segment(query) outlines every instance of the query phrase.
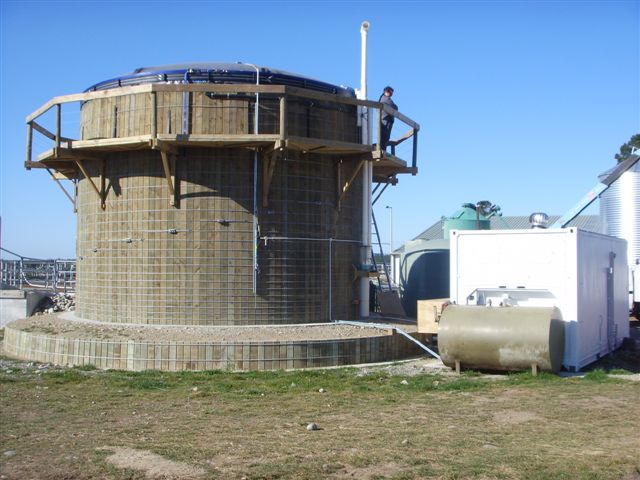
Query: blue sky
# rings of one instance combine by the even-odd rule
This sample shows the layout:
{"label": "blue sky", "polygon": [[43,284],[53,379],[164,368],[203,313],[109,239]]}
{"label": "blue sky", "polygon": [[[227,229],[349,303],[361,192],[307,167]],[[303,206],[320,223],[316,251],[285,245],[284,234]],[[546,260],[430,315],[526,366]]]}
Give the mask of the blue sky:
{"label": "blue sky", "polygon": [[25,117],[54,96],[77,93],[99,81],[132,71],[136,67],[200,61],[241,61],[286,70],[338,84],[359,87],[360,75],[360,23],[369,20],[369,97],[375,100],[386,83],[393,86],[400,111],[420,123],[419,176],[403,176],[397,186],[388,188],[376,209],[384,243],[389,241],[389,205],[393,207],[394,245],[412,238],[441,217],[453,213],[462,203],[489,200],[501,206],[504,215],[527,215],[536,210],[559,215],[573,206],[597,181],[598,174],[614,165],[613,154],[634,134],[640,132],[640,1],[556,1],[266,2],[157,1],[137,2],[99,1],[74,2],[1,0],[0,145],[0,213],[2,217],[2,246],[24,255],[42,258],[75,256],[75,217],[70,204],[44,170],[25,171]]}

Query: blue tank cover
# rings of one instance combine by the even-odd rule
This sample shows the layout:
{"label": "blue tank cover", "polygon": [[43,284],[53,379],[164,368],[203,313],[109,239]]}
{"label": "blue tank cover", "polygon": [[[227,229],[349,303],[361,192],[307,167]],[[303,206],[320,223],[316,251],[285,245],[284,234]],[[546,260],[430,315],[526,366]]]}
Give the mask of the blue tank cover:
{"label": "blue tank cover", "polygon": [[[104,90],[121,87],[157,83],[201,83],[224,84],[256,84],[258,72],[253,65],[242,63],[191,63],[139,68],[128,74],[100,82],[88,88],[85,92]],[[309,89],[321,92],[351,97],[355,97],[355,92],[353,88],[335,85],[300,75],[270,68],[257,66],[259,73],[259,85],[283,85]]]}

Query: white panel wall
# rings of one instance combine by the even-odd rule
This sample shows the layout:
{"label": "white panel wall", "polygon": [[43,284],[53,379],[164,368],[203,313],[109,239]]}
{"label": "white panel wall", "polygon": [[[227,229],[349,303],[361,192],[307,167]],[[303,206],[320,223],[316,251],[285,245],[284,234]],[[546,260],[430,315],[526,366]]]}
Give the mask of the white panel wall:
{"label": "white panel wall", "polygon": [[[507,290],[516,290],[513,303],[522,306],[555,306],[559,308],[566,323],[564,367],[575,371],[618,347],[629,332],[627,296],[628,284],[626,261],[626,241],[617,238],[569,228],[565,229],[533,230],[453,231],[451,237],[451,300],[459,304],[477,304],[477,295],[469,299],[476,289],[491,289],[504,290],[507,298]],[[616,255],[613,261],[612,321],[607,323],[607,286],[610,252]]]}

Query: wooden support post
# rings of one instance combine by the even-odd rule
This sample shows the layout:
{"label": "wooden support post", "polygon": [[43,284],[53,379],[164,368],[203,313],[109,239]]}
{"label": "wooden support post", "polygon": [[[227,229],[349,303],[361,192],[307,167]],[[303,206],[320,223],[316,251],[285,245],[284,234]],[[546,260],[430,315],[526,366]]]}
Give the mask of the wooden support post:
{"label": "wooden support post", "polygon": [[[26,161],[27,165],[31,164],[32,156],[33,133],[33,127],[30,121],[27,125],[27,134],[26,157]],[[29,166],[26,168],[30,169],[30,167]]]}
{"label": "wooden support post", "polygon": [[175,204],[175,192],[174,179],[172,175],[172,168],[170,160],[169,153],[163,150],[160,150],[161,157],[163,169],[168,186],[170,197],[169,204],[173,207]]}
{"label": "wooden support post", "polygon": [[538,374],[538,365],[535,363],[534,362],[531,366],[532,377],[533,376],[537,376]]}
{"label": "wooden support post", "polygon": [[61,136],[62,138],[61,131],[61,104],[59,103],[57,104],[56,105],[56,135],[55,144],[56,148],[60,148],[61,144]]}
{"label": "wooden support post", "polygon": [[412,175],[415,176],[417,172],[416,168],[417,164],[417,159],[418,137],[418,130],[414,129],[413,130],[413,145],[412,166]]}
{"label": "wooden support post", "polygon": [[116,105],[113,106],[112,115],[112,128],[111,137],[116,139],[117,135],[117,119],[118,109]]}
{"label": "wooden support post", "polygon": [[280,99],[280,147],[284,147],[286,143],[287,135],[288,131],[287,108],[287,100],[286,96],[282,96]]}
{"label": "wooden support post", "polygon": [[77,178],[73,180],[72,179],[74,186],[74,196],[73,200],[74,212],[75,214],[77,212],[77,208],[78,190],[78,180]]}
{"label": "wooden support post", "polygon": [[341,197],[342,181],[342,166],[343,160],[340,158],[337,163],[336,170],[337,187],[336,190],[336,206],[339,213],[341,210],[341,201],[342,195]]}
{"label": "wooden support post", "polygon": [[460,375],[461,373],[461,365],[459,360],[455,360],[455,370],[456,374]]}
{"label": "wooden support post", "polygon": [[182,134],[187,136],[190,132],[191,112],[191,92],[186,92],[182,95],[184,96],[183,107],[183,125]]}
{"label": "wooden support post", "polygon": [[378,152],[378,157],[381,158],[381,153],[382,155],[383,149],[381,148],[382,138],[382,114],[383,110],[382,108],[378,108],[377,123],[377,139],[376,148]]}
{"label": "wooden support post", "polygon": [[86,179],[87,179],[93,189],[101,200],[102,203],[102,196],[100,191],[89,174],[88,173],[83,164],[81,160],[77,159],[75,162],[85,178]]}
{"label": "wooden support post", "polygon": [[157,96],[156,92],[151,92],[151,133],[153,139],[157,138]]}

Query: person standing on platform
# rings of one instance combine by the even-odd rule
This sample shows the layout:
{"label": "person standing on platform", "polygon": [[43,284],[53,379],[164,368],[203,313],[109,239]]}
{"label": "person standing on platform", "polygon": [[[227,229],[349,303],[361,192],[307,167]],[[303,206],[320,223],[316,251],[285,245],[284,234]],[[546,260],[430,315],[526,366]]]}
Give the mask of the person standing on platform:
{"label": "person standing on platform", "polygon": [[[381,117],[381,143],[380,148],[385,151],[387,146],[388,145],[394,120],[394,116],[383,109],[380,113]],[[395,90],[390,86],[386,86],[383,91],[383,93],[380,97],[379,102],[396,110],[399,108],[397,106],[391,98]]]}

